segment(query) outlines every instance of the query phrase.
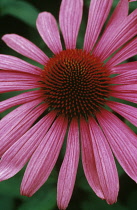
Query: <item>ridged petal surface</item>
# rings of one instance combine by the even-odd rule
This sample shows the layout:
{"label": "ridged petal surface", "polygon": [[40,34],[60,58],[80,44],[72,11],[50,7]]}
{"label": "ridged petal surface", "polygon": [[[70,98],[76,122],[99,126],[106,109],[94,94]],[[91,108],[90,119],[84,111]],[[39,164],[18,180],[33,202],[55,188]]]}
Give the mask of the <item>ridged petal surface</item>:
{"label": "ridged petal surface", "polygon": [[60,10],[59,17],[59,21],[60,25],[64,40],[66,48],[67,49],[75,49],[76,47],[76,42],[82,17],[83,1],[84,0],[62,0]]}
{"label": "ridged petal surface", "polygon": [[52,14],[51,14],[47,12],[44,12],[40,13],[37,19],[36,26],[37,24],[37,28],[42,38],[46,44],[54,54],[59,53],[62,49],[58,27],[55,19]]}
{"label": "ridged petal surface", "polygon": [[44,54],[42,50],[41,50],[34,44],[28,40],[18,35],[14,34],[7,34],[3,36],[2,39],[9,47],[21,54],[33,60],[34,60],[43,65],[48,61],[48,57]]}

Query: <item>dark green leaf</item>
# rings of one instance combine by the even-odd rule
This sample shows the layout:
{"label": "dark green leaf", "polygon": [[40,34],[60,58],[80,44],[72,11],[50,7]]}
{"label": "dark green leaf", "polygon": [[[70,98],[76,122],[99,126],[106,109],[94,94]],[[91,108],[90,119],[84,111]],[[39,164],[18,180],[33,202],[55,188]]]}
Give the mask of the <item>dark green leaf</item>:
{"label": "dark green leaf", "polygon": [[36,194],[30,198],[29,198],[20,206],[19,210],[33,210],[31,209],[36,210],[52,210],[56,205],[56,189],[48,186],[46,185],[47,187],[44,189],[46,190],[40,191]]}

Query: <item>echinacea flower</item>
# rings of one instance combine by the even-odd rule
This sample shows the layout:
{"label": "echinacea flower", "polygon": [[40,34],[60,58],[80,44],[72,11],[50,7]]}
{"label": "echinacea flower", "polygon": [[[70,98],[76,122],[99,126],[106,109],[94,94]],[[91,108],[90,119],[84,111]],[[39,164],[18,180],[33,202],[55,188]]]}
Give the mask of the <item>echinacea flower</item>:
{"label": "echinacea flower", "polygon": [[48,178],[56,162],[65,138],[67,139],[66,151],[64,159],[60,169],[57,187],[57,202],[59,209],[66,209],[70,200],[73,190],[76,177],[80,153],[80,145],[84,172],[90,186],[99,197],[106,200],[110,204],[116,202],[119,189],[118,175],[114,159],[115,156],[125,171],[131,178],[137,182],[137,139],[136,135],[124,122],[119,119],[115,113],[119,114],[137,127],[137,111],[135,107],[123,103],[123,101],[137,102],[137,62],[121,63],[125,60],[137,54],[137,10],[128,15],[128,0],[120,0],[106,26],[102,35],[100,36],[103,27],[109,14],[113,1],[111,0],[92,0],[90,4],[87,26],[84,39],[83,49],[76,48],[76,43],[82,16],[83,0],[62,0],[59,16],[59,23],[65,44],[65,49],[62,48],[59,31],[55,18],[49,12],[43,12],[39,14],[36,24],[39,32],[42,38],[54,55],[50,58],[45,55],[39,48],[29,41],[19,35],[13,34],[4,35],[2,38],[8,46],[23,55],[43,65],[43,69],[33,65],[13,56],[5,55],[0,54],[0,93],[12,91],[27,91],[1,102],[0,107],[1,112],[13,106],[20,105],[1,120],[0,127],[0,154],[1,158],[0,167],[0,181],[5,180],[15,175],[28,162],[21,186],[21,195],[31,196],[43,185]]}

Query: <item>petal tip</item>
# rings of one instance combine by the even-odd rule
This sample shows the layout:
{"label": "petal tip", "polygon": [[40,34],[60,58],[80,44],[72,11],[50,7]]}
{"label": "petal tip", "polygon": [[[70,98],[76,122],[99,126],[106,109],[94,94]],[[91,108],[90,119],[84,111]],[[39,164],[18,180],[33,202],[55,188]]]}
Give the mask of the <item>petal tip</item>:
{"label": "petal tip", "polygon": [[7,34],[3,35],[1,39],[5,42],[9,35],[10,34]]}
{"label": "petal tip", "polygon": [[22,196],[31,197],[33,195],[30,193],[26,191],[28,190],[25,190],[25,189],[21,187],[20,192],[20,193]]}
{"label": "petal tip", "polygon": [[4,41],[5,41],[13,36],[19,36],[16,34],[10,33],[12,34],[7,34],[3,35],[1,39]]}

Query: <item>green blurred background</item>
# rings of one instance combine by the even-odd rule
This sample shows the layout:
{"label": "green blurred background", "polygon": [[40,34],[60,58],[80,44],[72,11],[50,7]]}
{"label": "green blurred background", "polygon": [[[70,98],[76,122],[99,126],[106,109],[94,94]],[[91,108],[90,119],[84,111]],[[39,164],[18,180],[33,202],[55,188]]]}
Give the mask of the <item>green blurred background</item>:
{"label": "green blurred background", "polygon": [[[37,45],[49,56],[52,54],[41,39],[36,29],[35,24],[36,19],[39,12],[46,11],[51,12],[58,20],[59,8],[61,0],[28,0],[24,1],[16,0],[0,0],[0,37],[8,33],[16,33],[27,38],[33,42]],[[49,179],[43,186],[35,195],[30,198],[25,197],[20,195],[19,189],[22,177],[25,169],[24,169],[11,179],[4,181],[0,183],[0,210],[57,210],[56,201],[56,185],[58,176],[58,172],[62,161],[63,155],[60,155],[59,159]],[[72,198],[69,205],[68,210],[103,210],[101,209],[110,210],[137,210],[137,187],[135,182],[128,177],[118,163],[117,164],[120,180],[120,190],[117,204],[109,205],[97,197],[89,186],[84,175],[82,167],[81,162],[80,162],[75,186]],[[82,47],[87,18],[89,4],[90,0],[84,0],[84,13],[77,45],[79,48]],[[33,62],[10,49],[0,40],[0,53],[9,54],[22,58],[29,62],[34,63]],[[16,94],[14,91],[13,93],[0,94],[0,100],[3,100]],[[134,3],[130,3],[130,12],[136,8],[137,8],[137,2],[132,2]],[[125,122],[134,130],[137,134],[137,128],[136,128],[128,122]],[[1,118],[13,109],[10,109],[1,114],[0,115]],[[113,7],[111,13],[118,2],[118,0],[114,0]],[[136,56],[127,61],[132,61],[137,60]]]}

